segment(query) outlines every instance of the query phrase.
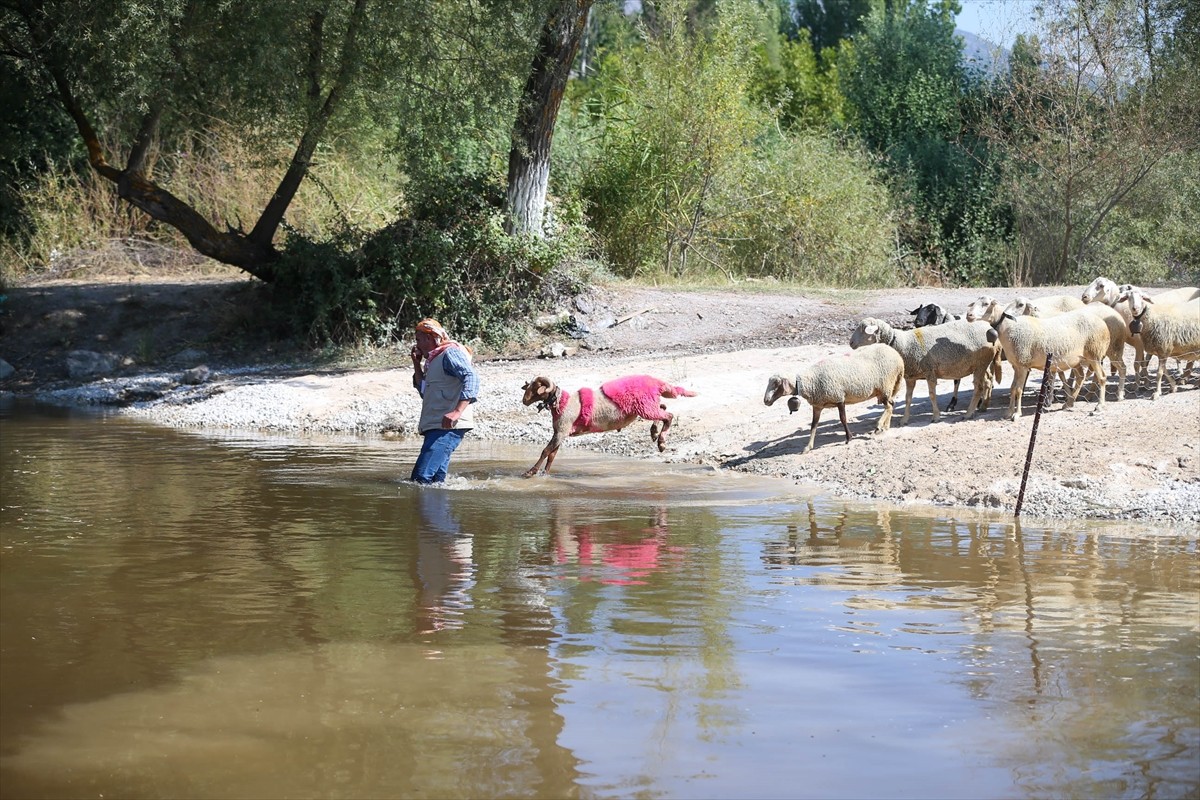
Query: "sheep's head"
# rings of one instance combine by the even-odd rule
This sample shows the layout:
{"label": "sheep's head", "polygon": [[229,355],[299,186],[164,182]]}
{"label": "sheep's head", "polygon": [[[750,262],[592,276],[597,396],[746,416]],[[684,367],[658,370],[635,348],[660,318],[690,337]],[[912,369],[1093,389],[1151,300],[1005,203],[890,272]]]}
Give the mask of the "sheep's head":
{"label": "sheep's head", "polygon": [[1103,277],[1097,277],[1092,283],[1087,286],[1081,295],[1081,299],[1085,304],[1098,301],[1111,305],[1115,303],[1118,292],[1117,285],[1112,281]]}
{"label": "sheep's head", "polygon": [[878,343],[884,339],[882,333],[884,323],[880,320],[873,318],[865,318],[860,322],[852,333],[849,343],[851,347],[855,349],[869,344]]}
{"label": "sheep's head", "polygon": [[781,397],[793,394],[795,390],[794,383],[789,379],[779,375],[773,375],[769,380],[765,391],[763,401],[765,405],[770,406]]}
{"label": "sheep's head", "polygon": [[1038,317],[1042,316],[1042,312],[1035,302],[1025,296],[1018,296],[1005,308],[1004,313],[1014,316],[1031,316]]}
{"label": "sheep's head", "polygon": [[552,395],[556,387],[552,380],[542,376],[538,376],[523,385],[524,394],[522,400],[523,405],[528,406],[538,402],[545,403]]}
{"label": "sheep's head", "polygon": [[926,327],[926,326],[943,324],[951,320],[951,315],[941,305],[930,303],[918,307],[918,308],[908,312],[914,316],[914,328]]}
{"label": "sheep's head", "polygon": [[1132,334],[1140,334],[1143,326],[1143,317],[1149,305],[1154,303],[1153,298],[1149,296],[1141,289],[1132,285],[1123,285],[1118,298],[1118,302],[1124,301],[1128,302],[1132,318],[1129,322],[1129,329]]}
{"label": "sheep's head", "polygon": [[967,307],[964,317],[968,322],[979,320],[984,320],[990,322],[994,322],[999,316],[1000,311],[997,300],[993,297],[989,295],[982,295]]}

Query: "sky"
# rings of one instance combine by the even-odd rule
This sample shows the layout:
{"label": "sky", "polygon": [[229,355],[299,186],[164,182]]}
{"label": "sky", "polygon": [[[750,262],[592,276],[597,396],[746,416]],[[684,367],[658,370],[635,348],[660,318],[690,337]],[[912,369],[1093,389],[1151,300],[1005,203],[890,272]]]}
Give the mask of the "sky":
{"label": "sky", "polygon": [[1030,31],[1032,14],[1038,0],[959,0],[962,9],[957,18],[957,27],[978,35],[994,43],[1010,48],[1017,34]]}

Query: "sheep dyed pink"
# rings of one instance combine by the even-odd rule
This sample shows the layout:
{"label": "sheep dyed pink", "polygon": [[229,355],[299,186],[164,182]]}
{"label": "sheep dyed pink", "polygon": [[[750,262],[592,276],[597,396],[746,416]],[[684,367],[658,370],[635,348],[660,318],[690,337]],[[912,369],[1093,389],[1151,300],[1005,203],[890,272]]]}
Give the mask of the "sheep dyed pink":
{"label": "sheep dyed pink", "polygon": [[571,392],[559,388],[549,378],[539,376],[524,385],[523,405],[538,403],[538,409],[549,409],[553,420],[553,435],[534,466],[525,473],[526,478],[536,474],[544,463],[548,472],[563,440],[569,436],[622,429],[635,420],[640,419],[651,421],[651,439],[656,442],[660,452],[665,450],[667,433],[674,417],[660,401],[664,398],[695,396],[693,391],[647,375],[632,375],[606,382],[597,390],[586,388]]}

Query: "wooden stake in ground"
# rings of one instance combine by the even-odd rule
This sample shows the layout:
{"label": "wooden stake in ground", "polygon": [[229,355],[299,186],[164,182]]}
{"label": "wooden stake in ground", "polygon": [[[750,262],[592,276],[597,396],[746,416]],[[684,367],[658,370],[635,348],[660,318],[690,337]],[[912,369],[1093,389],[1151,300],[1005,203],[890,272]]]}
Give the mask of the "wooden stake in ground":
{"label": "wooden stake in ground", "polygon": [[1049,372],[1053,355],[1048,352],[1043,373],[1043,377],[1036,408],[1020,488],[1015,508],[1015,517],[1019,517],[1022,508],[1028,475],[1031,463],[1039,421],[1045,402],[1047,387],[1053,384],[1054,376]]}

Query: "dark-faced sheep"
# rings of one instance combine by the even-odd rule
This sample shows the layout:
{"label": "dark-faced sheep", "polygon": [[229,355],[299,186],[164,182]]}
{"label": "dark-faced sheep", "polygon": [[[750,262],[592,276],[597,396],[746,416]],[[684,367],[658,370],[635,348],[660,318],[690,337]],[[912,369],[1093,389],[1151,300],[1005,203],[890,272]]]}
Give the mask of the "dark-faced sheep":
{"label": "dark-faced sheep", "polygon": [[650,438],[656,442],[660,452],[665,450],[667,435],[674,417],[661,402],[662,398],[695,396],[695,392],[647,375],[632,375],[609,381],[597,389],[582,388],[574,392],[563,390],[547,377],[539,376],[524,385],[523,405],[538,403],[539,410],[548,409],[551,413],[553,428],[552,437],[534,465],[525,473],[525,477],[536,475],[544,463],[547,474],[562,443],[569,436],[622,429],[637,419],[651,420]]}

